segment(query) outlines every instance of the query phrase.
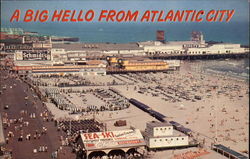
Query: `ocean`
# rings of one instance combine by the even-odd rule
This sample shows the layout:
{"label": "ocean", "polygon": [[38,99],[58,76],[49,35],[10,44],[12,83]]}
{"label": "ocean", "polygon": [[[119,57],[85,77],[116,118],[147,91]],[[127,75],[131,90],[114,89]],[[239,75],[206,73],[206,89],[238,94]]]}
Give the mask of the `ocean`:
{"label": "ocean", "polygon": [[247,58],[243,59],[229,59],[211,60],[207,60],[199,61],[200,65],[201,63],[201,68],[204,72],[221,75],[226,76],[228,76],[249,81],[249,59]]}
{"label": "ocean", "polygon": [[231,43],[239,43],[245,45],[249,45],[249,22],[240,22],[218,23],[214,23],[202,22],[200,23],[194,22],[156,23],[118,23],[96,22],[88,23],[84,22],[72,23],[55,22],[39,23],[36,22],[28,23],[13,22],[13,23],[6,22],[2,24],[2,27],[18,27],[22,28],[27,31],[33,31],[45,35],[67,36],[72,37],[79,37],[81,42],[102,42],[121,43],[125,43],[143,41],[151,41],[156,39],[156,30],[165,30],[165,39],[168,41],[174,41],[189,40],[192,31],[201,31],[204,35],[205,41],[221,41]]}

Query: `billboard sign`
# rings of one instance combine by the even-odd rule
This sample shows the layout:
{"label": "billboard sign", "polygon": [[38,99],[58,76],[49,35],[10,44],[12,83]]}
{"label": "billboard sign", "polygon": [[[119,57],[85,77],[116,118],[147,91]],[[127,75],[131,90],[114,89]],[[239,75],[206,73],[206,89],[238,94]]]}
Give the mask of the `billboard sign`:
{"label": "billboard sign", "polygon": [[135,130],[131,130],[111,131],[101,132],[85,133],[81,134],[81,138],[84,144],[86,150],[108,149],[117,148],[131,147],[138,146],[144,146],[145,144],[145,142],[141,133],[139,129],[133,129]]}

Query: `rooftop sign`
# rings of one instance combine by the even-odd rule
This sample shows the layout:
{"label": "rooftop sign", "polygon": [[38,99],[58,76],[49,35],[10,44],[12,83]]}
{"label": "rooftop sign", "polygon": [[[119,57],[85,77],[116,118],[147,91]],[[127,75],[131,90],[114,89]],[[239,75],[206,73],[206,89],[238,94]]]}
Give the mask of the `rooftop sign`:
{"label": "rooftop sign", "polygon": [[109,149],[112,148],[137,147],[135,146],[144,146],[145,144],[144,140],[141,133],[139,129],[134,129],[136,130],[129,130],[115,131],[99,132],[89,133],[85,133],[81,134],[81,138],[86,150]]}

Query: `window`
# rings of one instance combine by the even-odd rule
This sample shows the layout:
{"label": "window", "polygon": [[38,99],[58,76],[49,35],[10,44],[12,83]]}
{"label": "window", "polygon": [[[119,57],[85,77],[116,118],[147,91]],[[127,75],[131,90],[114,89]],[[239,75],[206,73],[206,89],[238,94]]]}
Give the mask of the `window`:
{"label": "window", "polygon": [[167,141],[167,139],[164,140]]}
{"label": "window", "polygon": [[179,140],[179,138],[176,138],[176,140]]}
{"label": "window", "polygon": [[181,139],[184,140],[184,138]]}
{"label": "window", "polygon": [[157,142],[157,140],[153,140],[156,142]]}

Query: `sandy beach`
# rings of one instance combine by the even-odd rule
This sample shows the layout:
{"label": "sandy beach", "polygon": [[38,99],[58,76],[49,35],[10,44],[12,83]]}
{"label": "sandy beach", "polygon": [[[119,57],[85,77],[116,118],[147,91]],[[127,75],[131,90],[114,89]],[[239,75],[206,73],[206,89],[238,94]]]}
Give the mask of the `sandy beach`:
{"label": "sandy beach", "polygon": [[[209,75],[202,73],[199,69],[199,63],[192,67],[192,63],[182,63],[180,71],[169,73],[147,73],[129,74],[98,76],[85,76],[79,80],[91,81],[91,86],[61,87],[59,88],[54,85],[66,80],[73,83],[80,81],[70,78],[48,78],[50,79],[43,78],[39,79],[39,83],[47,83],[51,88],[58,89],[61,95],[68,99],[77,108],[85,109],[90,105],[101,106],[113,101],[118,97],[110,97],[104,100],[95,95],[91,90],[102,89],[108,92],[111,87],[118,91],[123,97],[129,99],[134,98],[140,101],[166,116],[168,120],[176,121],[186,127],[191,129],[194,133],[194,138],[205,142],[204,146],[210,153],[206,155],[202,156],[202,158],[216,157],[217,154],[209,149],[212,143],[222,144],[239,152],[249,152],[248,144],[249,140],[248,136],[249,132],[249,109],[248,105],[249,101],[249,91],[247,82],[224,76]],[[114,111],[109,110],[96,112],[84,112],[79,115],[70,115],[66,111],[58,109],[50,103],[47,103],[48,109],[58,118],[72,117],[79,116],[78,118],[91,118],[93,117],[106,124],[108,130],[120,130],[133,127],[140,129],[143,133],[148,122],[156,119],[131,104],[128,108],[122,110]],[[164,156],[174,156],[173,153],[180,153],[189,151],[187,150],[164,151],[156,152],[148,158],[160,158]],[[113,124],[118,120],[126,120],[127,125],[123,127],[117,127]],[[40,86],[42,91],[49,87]],[[64,93],[69,90],[75,93]],[[32,80],[36,81],[36,77]]]}

